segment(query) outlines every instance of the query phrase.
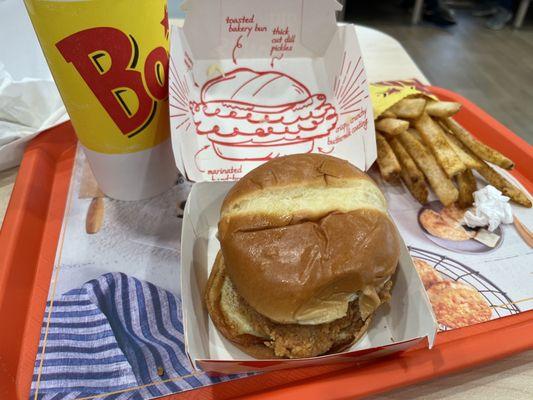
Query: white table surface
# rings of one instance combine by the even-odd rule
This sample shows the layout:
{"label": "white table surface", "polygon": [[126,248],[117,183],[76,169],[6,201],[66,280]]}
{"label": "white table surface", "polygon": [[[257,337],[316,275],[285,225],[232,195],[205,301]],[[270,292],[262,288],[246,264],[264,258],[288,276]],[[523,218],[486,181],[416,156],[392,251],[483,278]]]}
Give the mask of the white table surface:
{"label": "white table surface", "polygon": [[425,84],[429,84],[428,80],[399,42],[390,36],[378,30],[361,26],[356,26],[356,29],[366,70],[367,77],[369,82],[375,82],[387,80],[397,80],[415,78]]}
{"label": "white table surface", "polygon": [[[373,397],[374,400],[396,399],[431,400],[494,400],[533,400],[533,351],[528,351],[482,367],[476,368],[454,375],[437,379]],[[412,78],[416,78],[425,83],[429,82],[400,44],[393,38],[374,29],[358,26],[357,31],[369,81],[392,80]],[[9,200],[16,174],[18,169],[13,169],[8,171],[0,172],[0,224],[3,219]],[[38,60],[39,65],[43,60]]]}

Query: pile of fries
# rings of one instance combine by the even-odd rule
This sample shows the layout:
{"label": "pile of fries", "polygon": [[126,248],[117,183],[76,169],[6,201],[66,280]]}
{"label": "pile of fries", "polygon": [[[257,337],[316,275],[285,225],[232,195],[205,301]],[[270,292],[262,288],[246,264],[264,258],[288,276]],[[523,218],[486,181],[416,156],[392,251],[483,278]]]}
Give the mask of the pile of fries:
{"label": "pile of fries", "polygon": [[513,201],[526,207],[531,207],[532,203],[526,195],[497,172],[487,162],[497,165],[505,169],[513,169],[514,162],[497,151],[482,143],[452,118],[461,108],[460,103],[430,100],[416,97],[403,99],[381,114],[375,124],[378,155],[378,164],[382,178],[388,182],[396,182],[401,179],[412,195],[423,205],[428,201],[428,184],[445,207],[455,203],[465,209],[473,204],[473,194],[477,189],[477,182],[472,171],[476,171],[490,184],[498,189]]}

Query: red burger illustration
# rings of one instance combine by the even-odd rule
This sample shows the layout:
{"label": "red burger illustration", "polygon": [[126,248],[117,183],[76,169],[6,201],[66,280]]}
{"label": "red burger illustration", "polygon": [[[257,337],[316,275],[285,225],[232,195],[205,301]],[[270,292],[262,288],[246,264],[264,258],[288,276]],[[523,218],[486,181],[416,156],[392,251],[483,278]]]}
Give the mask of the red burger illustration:
{"label": "red burger illustration", "polygon": [[200,102],[190,101],[190,107],[198,135],[206,135],[218,157],[229,160],[266,160],[287,154],[312,152],[317,139],[327,136],[335,128],[338,118],[336,110],[327,100],[325,94],[311,94],[304,85],[286,74],[276,71],[257,72],[247,68],[240,68],[208,81],[202,86]]}

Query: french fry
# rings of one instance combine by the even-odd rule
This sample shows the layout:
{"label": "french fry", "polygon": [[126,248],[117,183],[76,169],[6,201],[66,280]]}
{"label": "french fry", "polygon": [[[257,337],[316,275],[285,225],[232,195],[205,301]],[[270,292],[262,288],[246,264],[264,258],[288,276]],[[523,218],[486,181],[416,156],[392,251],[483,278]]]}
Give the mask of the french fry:
{"label": "french fry", "polygon": [[470,132],[465,129],[453,119],[448,117],[448,118],[441,119],[447,128],[469,149],[476,155],[483,160],[490,162],[506,169],[512,169],[514,165],[513,161],[506,157],[502,154],[474,138]]}
{"label": "french fry", "polygon": [[461,104],[456,102],[438,101],[429,101],[426,106],[425,110],[427,114],[433,117],[441,117],[439,118],[449,117],[457,113],[461,109]]}
{"label": "french fry", "polygon": [[431,150],[448,176],[452,177],[462,172],[467,168],[458,156],[448,142],[442,129],[425,111],[418,120],[414,121],[414,125],[422,137],[423,141]]}
{"label": "french fry", "polygon": [[378,117],[381,118],[397,118],[397,116],[398,115],[394,114],[390,109],[385,111]]}
{"label": "french fry", "polygon": [[[528,208],[532,208],[532,203],[528,196],[502,176],[495,170],[484,161],[478,158],[481,166],[475,169],[493,186],[500,190],[504,195],[509,197],[513,201],[518,204],[522,205]],[[472,152],[471,154],[475,157],[476,157]]]}
{"label": "french fry", "polygon": [[378,132],[376,132],[377,152],[377,161],[381,175],[385,181],[390,182],[397,180],[401,169],[401,167],[394,153],[386,139]]}
{"label": "french fry", "polygon": [[424,143],[422,138],[420,134],[417,130],[413,128],[410,128],[409,127],[408,132],[412,135],[422,143]]}
{"label": "french fry", "polygon": [[428,193],[428,189],[422,172],[420,171],[411,157],[397,138],[392,138],[389,143],[399,162],[401,167],[400,176],[402,180],[415,199],[422,204],[427,203]]}
{"label": "french fry", "polygon": [[450,133],[445,126],[442,126],[445,131],[445,137],[450,145],[461,160],[467,168],[474,169],[480,167],[480,162],[476,159],[471,156],[467,150],[466,152],[465,146],[454,136]]}
{"label": "french fry", "polygon": [[401,100],[392,106],[389,110],[393,113],[399,118],[403,118],[412,119],[418,118],[422,113],[426,105],[426,100],[423,98],[406,98]]}
{"label": "french fry", "polygon": [[438,163],[436,159],[430,151],[414,136],[410,132],[406,131],[399,134],[399,140],[416,164],[426,177],[430,185],[437,196],[444,206],[450,205],[457,201],[458,197],[458,191],[457,189]]}
{"label": "french fry", "polygon": [[476,179],[470,169],[468,169],[456,176],[456,180],[458,188],[459,194],[458,201],[458,205],[462,208],[466,208],[472,206],[474,201],[473,194],[477,189],[477,184]]}
{"label": "french fry", "polygon": [[409,122],[398,119],[392,118],[384,118],[376,121],[376,129],[393,136],[399,134],[404,131],[408,129],[409,125]]}
{"label": "french fry", "polygon": [[426,204],[428,197],[428,189],[425,181],[413,182],[407,171],[406,172],[403,168],[400,172],[400,177],[414,198],[421,204]]}

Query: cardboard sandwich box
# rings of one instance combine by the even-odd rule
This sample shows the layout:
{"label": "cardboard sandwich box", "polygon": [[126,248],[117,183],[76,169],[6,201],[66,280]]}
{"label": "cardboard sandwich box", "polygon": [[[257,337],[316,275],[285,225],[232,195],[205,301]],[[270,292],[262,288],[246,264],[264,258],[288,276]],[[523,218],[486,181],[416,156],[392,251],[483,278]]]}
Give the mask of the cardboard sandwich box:
{"label": "cardboard sandwich box", "polygon": [[261,371],[332,362],[361,360],[403,350],[427,338],[430,346],[438,328],[424,289],[404,245],[395,279],[391,302],[379,310],[366,334],[351,348],[341,353],[306,359],[280,360],[256,360],[241,351],[221,335],[210,320],[203,301],[204,289],[219,246],[216,236],[221,203],[234,182],[254,168],[271,159],[283,155],[314,152],[333,155],[347,160],[366,171],[376,159],[376,150],[372,111],[364,67],[354,27],[349,25],[337,26],[334,17],[339,4],[332,0],[195,0],[189,3],[184,28],[172,27],[169,75],[169,94],[173,149],[178,169],[194,183],[184,212],[181,255],[181,285],[186,349],[194,366],[207,371],[226,373]]}

